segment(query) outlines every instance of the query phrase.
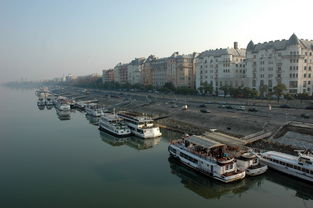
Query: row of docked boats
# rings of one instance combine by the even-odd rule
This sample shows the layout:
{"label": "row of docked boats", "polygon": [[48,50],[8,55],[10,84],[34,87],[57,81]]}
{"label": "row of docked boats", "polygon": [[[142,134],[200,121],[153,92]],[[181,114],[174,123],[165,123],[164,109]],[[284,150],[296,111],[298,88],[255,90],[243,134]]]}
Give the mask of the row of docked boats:
{"label": "row of docked boats", "polygon": [[[313,156],[312,152],[306,151],[299,151],[297,156],[287,154],[273,151],[257,152],[249,151],[239,154],[234,153],[227,145],[219,143],[203,136],[191,135],[193,136],[185,136],[178,140],[171,141],[168,148],[171,157],[177,160],[181,163],[205,175],[213,178],[224,183],[228,183],[240,180],[248,176],[255,176],[263,174],[270,168],[301,179],[306,181],[313,182]],[[98,126],[100,130],[110,134],[116,137],[127,137],[132,134],[142,138],[155,138],[162,136],[159,127],[155,126],[152,118],[146,115],[123,111],[116,113],[109,113],[104,107],[94,103],[81,103],[81,109],[84,109],[87,115],[99,118]],[[70,110],[71,105],[65,97],[59,97],[53,100],[55,106],[60,112]],[[46,100],[38,98],[42,104]]]}
{"label": "row of docked boats", "polygon": [[154,125],[153,119],[145,115],[141,115],[124,111],[122,111],[117,114],[113,113],[106,113],[100,118],[99,125],[99,129],[115,136],[122,137],[130,136],[132,134],[139,137],[146,139],[147,138],[154,138],[159,137],[162,135],[160,131],[159,127]]}
{"label": "row of docked boats", "polygon": [[298,151],[298,156],[295,156],[283,153],[273,151],[259,152],[249,151],[234,157],[235,154],[228,150],[227,145],[219,143],[202,136],[193,135],[184,137],[182,139],[171,141],[168,148],[170,155],[178,160],[183,164],[195,170],[220,181],[227,183],[243,179],[246,175],[251,176],[256,176],[265,173],[269,167],[276,170],[295,177],[302,179],[306,181],[313,182],[313,154],[309,151]]}

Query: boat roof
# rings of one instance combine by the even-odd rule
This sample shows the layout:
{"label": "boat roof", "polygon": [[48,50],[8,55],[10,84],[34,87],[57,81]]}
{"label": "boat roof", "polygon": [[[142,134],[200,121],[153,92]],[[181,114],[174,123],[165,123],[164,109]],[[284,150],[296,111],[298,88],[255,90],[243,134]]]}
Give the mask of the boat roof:
{"label": "boat roof", "polygon": [[293,155],[283,153],[274,151],[270,151],[263,153],[265,156],[270,156],[275,157],[279,159],[288,160],[298,160],[298,157]]}
{"label": "boat roof", "polygon": [[142,115],[133,113],[125,112],[126,111],[122,111],[117,114],[120,116],[126,117],[130,119],[137,120],[139,122],[150,122],[154,120],[150,117],[146,115]]}
{"label": "boat roof", "polygon": [[101,118],[108,120],[109,121],[122,120],[121,118],[114,114],[109,113],[105,113],[103,117]]}
{"label": "boat roof", "polygon": [[225,146],[225,144],[220,143],[210,139],[203,136],[195,135],[191,135],[193,136],[188,137],[186,140],[193,144],[197,145],[210,149],[216,147]]}

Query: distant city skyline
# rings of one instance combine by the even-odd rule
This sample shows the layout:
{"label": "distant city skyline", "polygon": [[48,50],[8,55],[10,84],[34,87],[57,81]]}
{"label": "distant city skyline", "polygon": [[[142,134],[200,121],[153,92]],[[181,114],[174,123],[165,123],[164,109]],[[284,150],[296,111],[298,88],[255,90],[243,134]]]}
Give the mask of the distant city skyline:
{"label": "distant city skyline", "polygon": [[101,73],[102,69],[112,68],[119,62],[126,63],[137,57],[147,57],[152,54],[158,57],[166,57],[177,51],[181,54],[187,54],[211,49],[232,47],[234,40],[238,42],[240,48],[245,48],[251,39],[255,43],[281,39],[288,39],[294,32],[299,38],[308,39],[313,39],[313,29],[310,25],[312,2],[308,0],[290,1],[274,1],[265,0],[261,1],[227,0],[217,2],[212,1],[149,1],[20,1],[12,1],[0,2],[0,55],[1,71],[0,82],[24,79],[31,80],[48,79],[68,74],[83,75],[94,73]]}

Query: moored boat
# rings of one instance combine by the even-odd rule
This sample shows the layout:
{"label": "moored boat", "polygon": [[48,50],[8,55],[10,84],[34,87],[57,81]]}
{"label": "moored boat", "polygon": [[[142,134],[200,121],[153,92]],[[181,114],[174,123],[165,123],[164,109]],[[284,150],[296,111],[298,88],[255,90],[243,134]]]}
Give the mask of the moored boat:
{"label": "moored boat", "polygon": [[246,152],[237,158],[236,159],[236,163],[239,170],[245,171],[248,176],[256,176],[262,174],[266,172],[268,168],[268,166],[263,164],[260,164],[259,158],[254,154],[249,152]]}
{"label": "moored boat", "polygon": [[52,106],[53,104],[53,100],[51,96],[48,96],[45,101],[45,104],[48,106]]}
{"label": "moored boat", "polygon": [[40,96],[37,102],[37,105],[40,106],[45,106],[45,100],[41,97]]}
{"label": "moored boat", "polygon": [[273,151],[269,151],[262,153],[258,154],[261,163],[268,165],[271,168],[284,173],[298,178],[306,181],[313,182],[313,156],[312,152],[308,151],[298,151],[298,156],[296,156],[279,152]]}
{"label": "moored boat", "polygon": [[130,129],[125,123],[123,119],[119,117],[115,114],[108,113],[104,113],[104,114],[101,118],[99,124],[99,129],[106,132],[111,134],[115,136],[122,137],[126,137],[130,135],[131,133]]}
{"label": "moored boat", "polygon": [[59,110],[64,111],[62,110],[66,111],[69,111],[71,109],[69,104],[66,98],[64,97],[59,97],[55,100],[55,104],[54,102],[56,108]]}
{"label": "moored boat", "polygon": [[104,115],[104,112],[106,112],[105,108],[103,106],[93,103],[91,103],[85,106],[85,110],[87,114],[92,116],[99,117]]}
{"label": "moored boat", "polygon": [[148,116],[144,115],[135,114],[130,112],[123,111],[118,113],[118,116],[125,120],[126,123],[130,129],[133,134],[142,138],[153,138],[160,137],[162,134],[159,127],[154,125],[153,119]]}
{"label": "moored boat", "polygon": [[227,146],[204,137],[200,136],[193,135],[177,140],[171,142],[168,148],[170,154],[184,164],[206,175],[222,182],[227,183],[243,179],[245,176],[245,172],[238,169],[234,160],[233,156],[226,152]]}

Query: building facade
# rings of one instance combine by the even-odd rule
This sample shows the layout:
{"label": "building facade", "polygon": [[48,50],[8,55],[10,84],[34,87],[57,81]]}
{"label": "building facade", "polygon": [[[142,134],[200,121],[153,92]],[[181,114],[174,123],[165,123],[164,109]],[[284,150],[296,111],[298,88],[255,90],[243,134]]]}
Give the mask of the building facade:
{"label": "building facade", "polygon": [[213,87],[214,94],[223,94],[223,91],[221,89],[222,86],[240,87],[247,86],[248,82],[246,75],[245,54],[247,50],[238,48],[238,44],[236,41],[233,48],[229,48],[212,50],[208,50],[200,53],[196,60],[195,69],[196,67],[196,89],[199,89],[203,83],[207,83],[212,85]]}
{"label": "building facade", "polygon": [[103,84],[107,82],[111,82],[114,81],[114,71],[113,69],[109,69],[107,70],[103,70],[102,79]]}
{"label": "building facade", "polygon": [[146,59],[144,58],[137,58],[135,59],[129,63],[127,67],[128,67],[127,71],[128,75],[127,80],[128,78],[128,83],[132,85],[137,84],[143,84],[143,73],[144,63]]}
{"label": "building facade", "polygon": [[114,68],[114,81],[119,83],[122,84],[127,84],[128,82],[128,64],[122,64],[121,63],[117,64]]}
{"label": "building facade", "polygon": [[312,96],[313,80],[313,41],[300,39],[294,34],[287,40],[279,40],[256,44],[250,41],[247,47],[246,54],[246,64],[248,83],[248,87],[258,90],[260,90],[265,84],[268,92],[271,92],[276,85],[280,83],[284,84],[287,88],[287,92],[294,94],[301,93],[307,93]]}
{"label": "building facade", "polygon": [[150,64],[151,64],[151,75],[152,85],[155,87],[160,87],[164,86],[164,85],[167,81],[167,63],[169,59],[168,57],[164,58],[161,58],[153,60]]}
{"label": "building facade", "polygon": [[153,85],[152,74],[153,66],[153,62],[157,59],[154,55],[150,55],[145,61],[143,65],[143,71],[142,75],[143,83],[145,86]]}
{"label": "building facade", "polygon": [[178,52],[174,52],[168,59],[167,64],[167,69],[166,82],[170,82],[174,84],[175,87],[184,87],[195,88],[195,62],[197,54],[195,53],[187,55],[181,55],[180,56]]}

